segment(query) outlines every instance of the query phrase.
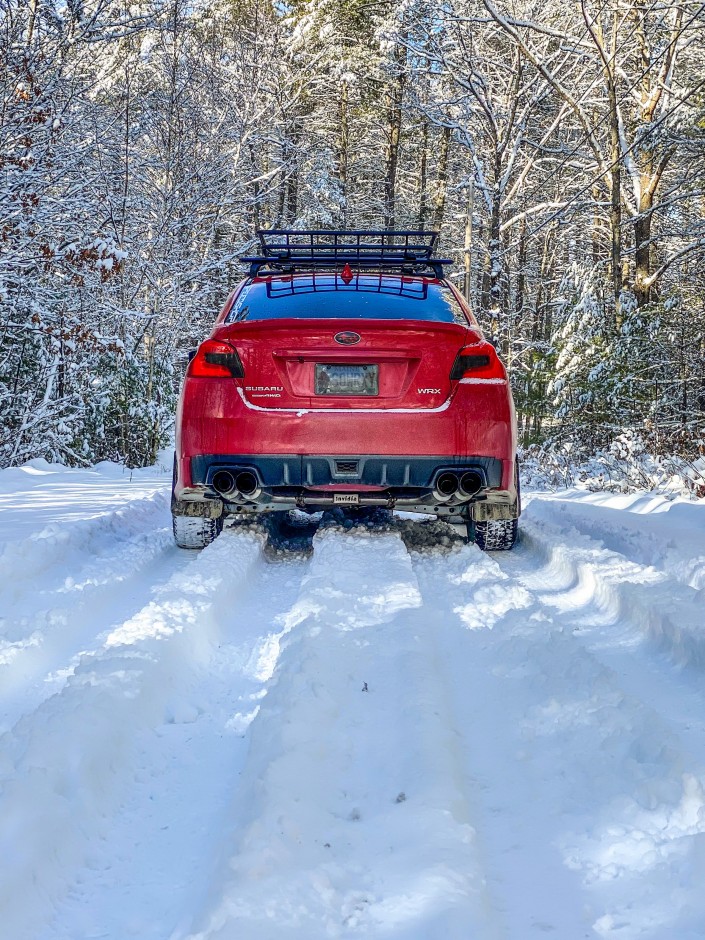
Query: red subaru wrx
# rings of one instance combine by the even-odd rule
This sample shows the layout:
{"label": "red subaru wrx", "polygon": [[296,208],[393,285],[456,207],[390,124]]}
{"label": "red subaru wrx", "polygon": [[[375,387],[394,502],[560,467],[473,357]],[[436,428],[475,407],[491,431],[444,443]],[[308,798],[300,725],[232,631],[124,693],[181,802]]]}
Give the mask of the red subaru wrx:
{"label": "red subaru wrx", "polygon": [[331,507],[376,507],[432,514],[443,520],[466,524],[468,536],[485,550],[510,549],[515,542],[520,505],[514,407],[505,369],[461,295],[443,276],[444,260],[432,257],[436,232],[260,231],[262,254],[249,259],[250,274],[229,296],[208,339],[202,343],[189,363],[178,408],[172,510],[176,543],[183,548],[203,548],[220,533],[226,515],[296,509],[314,513]]}

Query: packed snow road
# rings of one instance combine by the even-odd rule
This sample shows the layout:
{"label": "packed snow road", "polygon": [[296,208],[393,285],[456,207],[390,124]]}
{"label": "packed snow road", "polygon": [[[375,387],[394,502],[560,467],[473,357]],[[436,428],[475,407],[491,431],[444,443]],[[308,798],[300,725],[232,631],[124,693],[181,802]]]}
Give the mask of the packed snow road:
{"label": "packed snow road", "polygon": [[110,465],[74,472],[38,463],[0,473],[0,732],[0,936],[9,940],[262,940],[367,937],[412,940],[524,940],[537,937],[691,940],[705,936],[705,503],[562,492],[530,496],[514,553],[483,554],[437,523],[383,518],[347,530],[326,517],[307,552],[306,539],[259,525],[234,524],[200,554],[174,549],[168,528],[168,474],[144,470],[132,475]]}

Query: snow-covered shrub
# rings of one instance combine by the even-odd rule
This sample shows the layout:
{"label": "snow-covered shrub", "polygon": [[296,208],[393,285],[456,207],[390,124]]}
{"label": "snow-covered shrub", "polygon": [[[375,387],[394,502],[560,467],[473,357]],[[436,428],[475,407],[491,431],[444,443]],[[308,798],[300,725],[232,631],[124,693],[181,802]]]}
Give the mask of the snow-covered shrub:
{"label": "snow-covered shrub", "polygon": [[159,450],[169,438],[175,401],[173,370],[167,354],[152,347],[126,351],[124,343],[115,337],[105,337],[84,327],[73,318],[57,323],[54,318],[35,315],[29,329],[16,328],[15,338],[0,366],[0,401],[4,415],[0,428],[0,465],[16,465],[35,457],[69,465],[91,464],[100,460],[124,460],[130,467],[153,463]]}
{"label": "snow-covered shrub", "polygon": [[626,432],[618,437],[607,447],[590,455],[567,442],[561,445],[535,445],[520,451],[522,481],[525,486],[540,489],[575,487],[592,491],[606,490],[612,492],[625,493],[640,490],[656,491],[695,498],[705,498],[705,455],[690,460],[674,455],[656,455],[647,451],[643,439],[632,432]]}

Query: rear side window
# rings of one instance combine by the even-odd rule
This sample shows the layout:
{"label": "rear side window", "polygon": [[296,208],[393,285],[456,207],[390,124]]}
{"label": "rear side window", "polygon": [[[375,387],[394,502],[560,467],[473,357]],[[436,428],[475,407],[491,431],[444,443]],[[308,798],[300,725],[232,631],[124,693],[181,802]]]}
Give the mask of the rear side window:
{"label": "rear side window", "polygon": [[227,323],[257,320],[292,318],[327,319],[331,318],[401,320],[406,319],[454,323],[468,326],[468,320],[450,288],[418,278],[386,275],[358,275],[347,285],[340,275],[328,273],[275,277],[250,282],[242,290],[226,319]]}

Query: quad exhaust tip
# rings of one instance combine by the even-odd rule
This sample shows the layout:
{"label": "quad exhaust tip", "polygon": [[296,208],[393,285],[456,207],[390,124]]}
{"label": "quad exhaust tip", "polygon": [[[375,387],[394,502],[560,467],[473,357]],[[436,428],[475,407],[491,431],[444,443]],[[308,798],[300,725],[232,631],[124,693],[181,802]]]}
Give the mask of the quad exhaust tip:
{"label": "quad exhaust tip", "polygon": [[235,491],[235,480],[232,473],[226,470],[219,470],[213,475],[212,484],[215,490],[222,495],[228,495]]}
{"label": "quad exhaust tip", "polygon": [[434,492],[435,497],[440,501],[447,501],[457,493],[461,498],[468,499],[478,493],[484,483],[482,475],[476,471],[467,471],[461,474],[447,471],[440,474],[436,481]]}
{"label": "quad exhaust tip", "polygon": [[449,472],[444,472],[439,475],[436,481],[435,492],[436,497],[440,500],[445,500],[449,499],[457,492],[459,485],[458,478],[456,474]]}
{"label": "quad exhaust tip", "polygon": [[468,497],[472,497],[482,488],[483,482],[482,476],[477,471],[468,471],[461,476],[459,483],[459,488],[461,495]]}
{"label": "quad exhaust tip", "polygon": [[[253,472],[245,470],[234,473],[229,470],[223,469],[215,472],[212,479],[212,486],[220,495],[226,498],[241,497],[249,501],[256,500],[262,492],[256,476]],[[442,472],[437,478],[434,490],[434,495],[438,501],[447,501],[457,494],[462,498],[467,499],[472,498],[482,487],[484,482],[482,476],[479,472],[471,470],[460,474],[449,471]]]}
{"label": "quad exhaust tip", "polygon": [[242,496],[248,499],[256,499],[262,492],[256,477],[251,471],[241,471],[234,475],[230,470],[219,470],[213,475],[212,485],[219,494],[225,497]]}
{"label": "quad exhaust tip", "polygon": [[259,488],[257,478],[252,472],[246,471],[239,472],[235,479],[235,485],[238,492],[245,496],[252,497],[259,492]]}

